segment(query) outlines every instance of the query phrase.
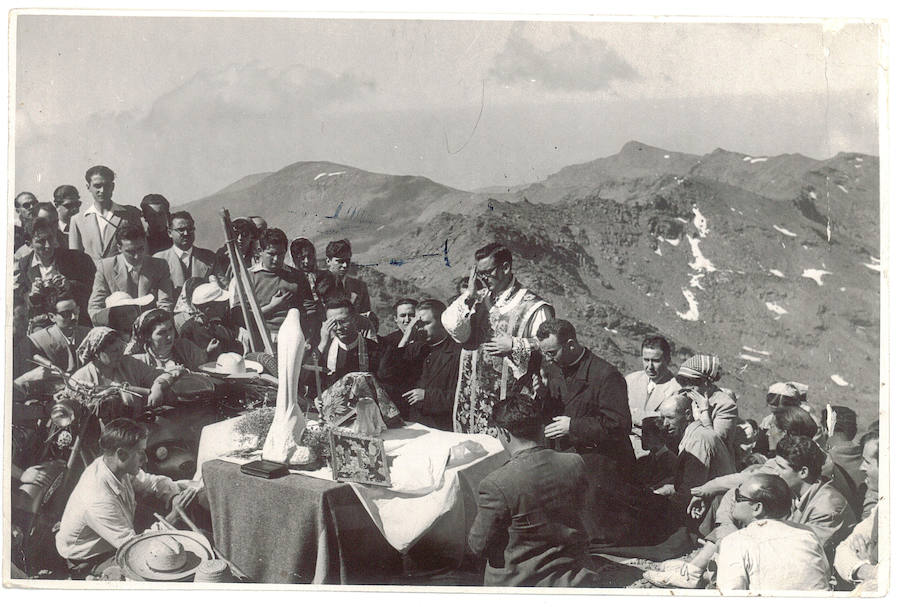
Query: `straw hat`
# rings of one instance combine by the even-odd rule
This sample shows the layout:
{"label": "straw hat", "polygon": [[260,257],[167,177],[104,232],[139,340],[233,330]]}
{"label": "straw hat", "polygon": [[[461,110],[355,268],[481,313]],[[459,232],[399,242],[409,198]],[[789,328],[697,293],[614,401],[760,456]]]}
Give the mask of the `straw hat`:
{"label": "straw hat", "polygon": [[205,283],[197,286],[191,296],[191,303],[196,306],[214,302],[219,302],[228,301],[230,297],[229,292],[222,289],[217,285],[210,283]]}
{"label": "straw hat", "polygon": [[230,569],[226,561],[219,559],[210,559],[202,562],[199,566],[194,577],[194,582],[201,583],[226,583],[235,581]]}
{"label": "straw hat", "polygon": [[177,530],[159,530],[146,532],[131,539],[119,548],[116,555],[117,564],[128,579],[139,581],[172,581],[187,580],[193,576],[203,561],[213,558],[212,550],[206,538],[199,534],[193,532]]}
{"label": "straw hat", "polygon": [[219,355],[215,363],[210,362],[200,365],[199,369],[205,372],[224,377],[233,378],[248,378],[257,377],[264,370],[262,365],[258,362],[245,360],[241,355],[231,352],[227,352]]}
{"label": "straw hat", "polygon": [[129,306],[135,306],[140,309],[151,304],[154,300],[154,294],[148,294],[141,297],[133,298],[126,292],[118,291],[109,295],[105,300],[105,307],[98,311],[90,318],[95,326],[108,326],[109,320],[110,310],[114,308]]}

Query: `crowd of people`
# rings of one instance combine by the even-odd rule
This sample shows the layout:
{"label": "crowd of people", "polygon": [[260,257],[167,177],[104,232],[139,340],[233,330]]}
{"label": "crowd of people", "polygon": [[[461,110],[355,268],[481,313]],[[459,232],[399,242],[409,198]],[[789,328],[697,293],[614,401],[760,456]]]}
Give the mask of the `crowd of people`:
{"label": "crowd of people", "polygon": [[[269,338],[274,341],[288,310],[299,309],[309,360],[300,377],[301,394],[312,400],[349,372],[366,371],[377,377],[406,420],[457,433],[489,433],[498,438],[510,456],[509,462],[486,477],[479,487],[478,513],[469,534],[470,551],[486,559],[485,585],[603,586],[592,554],[642,555],[663,565],[644,574],[649,583],[664,587],[763,591],[848,589],[877,579],[878,422],[857,438],[856,413],[847,407],[827,405],[820,410],[806,400],[808,387],[793,380],[773,384],[765,399],[771,413],[758,422],[743,416],[735,393],[719,385],[723,372],[717,355],[691,355],[673,371],[670,342],[656,334],[639,344],[643,368],[626,375],[580,342],[572,323],[556,317],[553,304],[520,282],[513,271],[513,257],[508,247],[495,242],[478,249],[470,275],[459,280],[451,300],[398,298],[393,309],[394,332],[382,331],[365,282],[351,274],[352,247],[346,239],[326,243],[321,270],[316,248],[306,237],[289,240],[285,232],[257,216],[234,218],[235,252],[242,257]],[[227,246],[214,251],[195,246],[197,225],[188,211],[172,211],[165,196],[149,193],[137,207],[114,203],[115,173],[97,165],[84,174],[91,202],[83,204],[76,186],[56,187],[52,202],[40,202],[28,191],[15,196],[13,389],[27,395],[48,378],[47,369],[28,362],[37,353],[88,385],[122,382],[150,389],[148,404],[166,401],[174,378],[225,356],[249,356],[255,337],[245,325]],[[134,533],[135,494],[148,493],[185,505],[202,490],[140,471],[147,434],[141,425],[125,417],[107,425],[99,441],[103,455],[85,471],[64,512],[56,547],[74,571],[96,571]],[[129,402],[135,414],[144,403]]]}

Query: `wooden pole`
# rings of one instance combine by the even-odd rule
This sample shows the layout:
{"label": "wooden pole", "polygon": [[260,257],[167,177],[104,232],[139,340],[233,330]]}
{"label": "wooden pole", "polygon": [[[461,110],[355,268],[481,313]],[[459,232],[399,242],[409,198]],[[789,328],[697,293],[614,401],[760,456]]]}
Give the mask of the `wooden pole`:
{"label": "wooden pole", "polygon": [[[236,248],[236,239],[234,239],[235,249],[237,253],[236,257],[240,272],[246,285],[247,299],[254,317],[258,325],[265,350],[268,354],[275,355],[275,349],[265,323],[260,307],[250,286],[249,274],[244,262],[243,257]],[[229,221],[229,228],[231,227]]]}
{"label": "wooden pole", "polygon": [[228,210],[223,208],[221,212],[223,220],[223,224],[226,237],[226,245],[230,260],[238,297],[244,321],[244,325],[249,333],[252,351],[260,351],[264,346],[260,343],[260,339],[254,331],[248,306],[244,283],[238,271],[239,267],[237,259],[241,256],[237,248]]}

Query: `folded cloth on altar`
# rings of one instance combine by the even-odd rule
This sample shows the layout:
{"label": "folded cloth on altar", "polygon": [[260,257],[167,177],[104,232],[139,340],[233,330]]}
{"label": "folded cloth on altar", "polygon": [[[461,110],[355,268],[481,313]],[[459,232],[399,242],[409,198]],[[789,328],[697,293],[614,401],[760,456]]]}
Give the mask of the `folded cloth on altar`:
{"label": "folded cloth on altar", "polygon": [[[487,458],[503,452],[502,446],[496,438],[479,434],[468,435],[431,429],[417,424],[411,424],[404,429],[426,429],[427,434],[411,439],[391,440],[392,430],[385,431],[384,435],[386,455],[395,457],[389,462],[392,486],[388,488],[350,483],[365,508],[388,542],[400,552],[405,552],[430,530],[442,515],[462,507],[460,489],[459,472]],[[448,466],[452,448],[471,440],[485,452],[481,455],[473,444],[464,449],[456,449],[456,459],[463,455],[465,463]],[[465,527],[465,516],[458,516],[459,524]],[[459,537],[464,538],[467,530],[463,528],[459,530]]]}

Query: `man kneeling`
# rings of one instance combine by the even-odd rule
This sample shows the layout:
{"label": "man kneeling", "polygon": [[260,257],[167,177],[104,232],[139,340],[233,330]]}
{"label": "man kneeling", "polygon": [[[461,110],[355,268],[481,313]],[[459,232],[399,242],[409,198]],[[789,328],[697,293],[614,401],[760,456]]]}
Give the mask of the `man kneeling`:
{"label": "man kneeling", "polygon": [[164,476],[147,474],[141,468],[147,460],[146,453],[148,431],[145,426],[126,418],[119,418],[106,425],[99,440],[102,455],[86,468],[67,502],[56,538],[56,546],[60,555],[66,559],[75,575],[100,575],[104,569],[114,564],[116,550],[135,535],[134,522],[137,495],[157,497],[165,503],[172,503],[171,510],[166,519],[173,524],[177,518],[176,505],[186,508],[198,493],[200,487],[189,481],[176,481]]}
{"label": "man kneeling", "polygon": [[813,532],[805,526],[785,520],[790,516],[794,496],[789,486],[781,477],[770,474],[754,474],[734,490],[733,516],[740,529],[723,539],[720,546],[718,562],[718,588],[722,591],[748,590],[755,591],[809,590],[829,590],[830,566],[821,543]]}
{"label": "man kneeling", "polygon": [[500,441],[511,457],[507,463],[487,476],[479,485],[478,512],[468,538],[469,546],[476,555],[487,558],[484,585],[519,586],[596,587],[600,585],[600,577],[591,568],[591,560],[587,550],[589,542],[580,519],[589,485],[583,460],[578,454],[562,453],[539,446],[543,431],[542,419],[533,401],[525,395],[515,395],[499,403],[492,412],[492,424],[497,427]]}

